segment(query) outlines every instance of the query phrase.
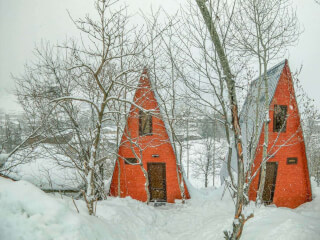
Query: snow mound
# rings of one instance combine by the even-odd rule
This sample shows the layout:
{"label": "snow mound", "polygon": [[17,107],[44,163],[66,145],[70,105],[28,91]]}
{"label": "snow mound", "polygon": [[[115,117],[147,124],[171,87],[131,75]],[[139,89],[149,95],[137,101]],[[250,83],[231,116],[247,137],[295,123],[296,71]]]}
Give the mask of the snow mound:
{"label": "snow mound", "polygon": [[108,239],[114,239],[109,237],[113,231],[108,225],[103,224],[100,219],[86,215],[78,214],[75,208],[70,201],[68,202],[46,194],[32,184],[25,181],[12,182],[12,181],[0,178],[0,202],[1,206],[0,211],[0,239],[9,240],[70,240],[82,240],[95,239],[99,240]]}
{"label": "snow mound", "polygon": [[[193,197],[184,204],[179,203],[156,207],[128,198],[121,199],[117,198],[110,198],[97,204],[97,217],[88,216],[85,204],[82,200],[77,200],[76,204],[80,212],[78,213],[71,198],[47,194],[33,185],[25,181],[14,182],[0,177],[0,239],[9,240],[121,240],[190,240],[198,239],[205,240],[223,239],[223,230],[230,230],[233,219],[234,209],[233,202],[225,188],[192,189]],[[254,217],[245,224],[242,240],[262,240],[266,239],[279,240],[288,239],[292,240],[319,239],[320,233],[320,188],[313,185],[314,200],[295,209],[279,208],[272,206],[256,208],[253,203],[246,211],[254,213]],[[221,199],[222,193],[225,193],[223,199]]]}
{"label": "snow mound", "polygon": [[304,204],[295,209],[283,208],[278,208],[274,206],[263,207],[252,209],[254,212],[254,218],[250,219],[245,226],[243,237],[243,239],[256,239],[255,236],[259,236],[259,240],[270,240],[268,239],[277,240],[287,239],[306,240],[315,240],[320,239],[320,187],[316,187],[315,181],[312,181],[313,193],[313,201]]}

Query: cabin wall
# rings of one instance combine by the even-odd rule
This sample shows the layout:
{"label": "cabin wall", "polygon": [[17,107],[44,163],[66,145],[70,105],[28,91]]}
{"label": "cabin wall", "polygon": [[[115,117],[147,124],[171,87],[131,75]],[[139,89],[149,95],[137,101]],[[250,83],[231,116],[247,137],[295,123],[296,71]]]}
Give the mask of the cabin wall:
{"label": "cabin wall", "polygon": [[[268,153],[275,153],[275,156],[270,158],[267,162],[277,162],[278,166],[275,191],[273,201],[276,206],[294,208],[306,202],[311,200],[311,191],[308,168],[306,156],[305,147],[302,131],[300,124],[300,120],[297,103],[295,97],[292,79],[290,74],[290,70],[286,62],[283,72],[280,77],[279,82],[270,106],[269,115],[270,120],[269,127],[269,138]],[[287,105],[287,114],[288,114],[286,130],[285,132],[273,132],[273,122],[274,106],[275,104],[280,105]],[[262,129],[262,133],[259,140],[259,146],[256,155],[254,173],[258,168],[262,160],[262,153],[264,137],[264,129]],[[249,194],[249,199],[255,201],[257,193],[259,180],[259,175],[260,171],[259,172],[251,184]],[[292,157],[298,158],[297,164],[287,164],[287,158]]]}
{"label": "cabin wall", "polygon": [[[152,117],[152,135],[148,136],[139,136],[139,109],[133,106],[131,108],[130,114],[127,120],[127,126],[125,130],[125,133],[122,138],[118,154],[125,158],[134,158],[135,154],[141,158],[145,169],[147,172],[147,162],[160,162],[166,164],[166,184],[167,202],[173,203],[175,199],[181,199],[180,189],[178,184],[175,155],[164,124],[160,116],[160,111],[156,100],[154,94],[151,90],[150,82],[147,78],[141,77],[139,87],[136,92],[134,99],[135,103],[145,109],[154,109],[155,111]],[[147,197],[145,189],[145,178],[139,165],[135,165],[125,164],[123,159],[119,157],[120,169],[121,197],[129,196],[137,200],[146,201]],[[119,167],[117,161],[114,171],[110,188],[110,195],[114,196],[118,196],[118,175]],[[137,142],[140,148],[136,147],[128,140],[131,139]],[[188,198],[189,198],[188,190],[184,187]],[[152,157],[152,155],[159,155],[159,157]]]}

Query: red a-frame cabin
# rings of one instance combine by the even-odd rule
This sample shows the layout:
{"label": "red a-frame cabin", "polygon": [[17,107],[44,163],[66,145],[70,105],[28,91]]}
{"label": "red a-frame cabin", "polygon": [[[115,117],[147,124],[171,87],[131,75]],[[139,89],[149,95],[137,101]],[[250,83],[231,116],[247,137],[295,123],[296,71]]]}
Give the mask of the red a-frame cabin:
{"label": "red a-frame cabin", "polygon": [[175,154],[165,118],[162,115],[161,107],[158,101],[157,93],[153,88],[146,68],[142,74],[133,100],[135,104],[132,104],[130,111],[118,151],[118,158],[115,165],[110,187],[109,195],[114,196],[126,197],[129,196],[137,200],[144,201],[148,200],[145,188],[146,179],[141,168],[138,163],[140,158],[144,168],[148,173],[150,200],[152,201],[174,203],[176,199],[182,199],[179,184],[181,181],[185,194],[186,198],[189,198],[189,194],[176,160]]}
{"label": "red a-frame cabin", "polygon": [[[263,200],[267,203],[272,203],[279,207],[284,207],[295,208],[304,203],[312,200],[312,196],[305,145],[298,107],[292,78],[287,59],[272,68],[267,72],[269,87],[269,97],[270,101],[269,110],[269,117],[270,121],[269,126],[268,157],[266,173],[266,178],[263,195]],[[256,199],[260,175],[259,167],[262,159],[264,136],[264,127],[262,126],[254,163],[253,173],[258,170],[258,174],[253,180],[250,186],[249,195],[249,199],[255,201]],[[251,91],[256,88],[257,80],[251,84]],[[260,97],[264,99],[264,93]]]}
{"label": "red a-frame cabin", "polygon": [[[269,119],[269,127],[268,131],[269,135],[267,155],[265,184],[263,194],[263,201],[267,204],[274,204],[279,207],[284,207],[295,208],[304,203],[312,200],[312,196],[305,145],[299,112],[295,94],[293,81],[288,64],[287,59],[268,70],[266,74],[268,83]],[[264,109],[265,99],[265,87],[264,82],[261,77],[252,82],[240,114],[240,121],[243,146],[244,150],[243,152],[245,159],[254,158],[251,176],[255,176],[250,184],[249,193],[249,199],[255,202],[260,180],[260,168],[263,154],[264,132],[264,125],[265,113]],[[237,172],[237,159],[235,146],[232,146],[231,169]],[[221,180],[223,181],[229,176],[226,163],[224,163],[221,170]],[[250,169],[250,161],[245,163],[246,170]]]}

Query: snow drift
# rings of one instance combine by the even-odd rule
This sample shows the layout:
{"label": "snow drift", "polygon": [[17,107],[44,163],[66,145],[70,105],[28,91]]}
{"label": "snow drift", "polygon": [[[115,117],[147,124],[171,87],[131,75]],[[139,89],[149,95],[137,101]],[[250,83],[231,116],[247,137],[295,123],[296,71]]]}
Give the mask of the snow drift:
{"label": "snow drift", "polygon": [[[75,202],[81,213],[78,213],[71,199],[64,196],[46,194],[32,184],[25,181],[14,182],[0,177],[0,239],[9,240],[75,240],[95,240],[146,240],[179,239],[183,240],[206,239],[223,239],[223,230],[229,229],[233,220],[233,202],[226,194],[221,201],[223,188],[215,189],[211,188],[203,190],[192,189],[193,198],[184,205],[177,203],[155,208],[129,198],[122,199],[114,198],[99,202],[97,206],[97,217],[88,216],[84,202],[80,200]],[[246,223],[242,239],[246,240],[257,239],[270,239],[274,240],[281,239],[301,240],[306,239],[319,239],[320,233],[320,188],[314,188],[313,192],[315,199],[311,202],[304,204],[297,209],[277,208],[273,206],[255,208],[253,204],[247,211],[253,211],[255,216]]]}

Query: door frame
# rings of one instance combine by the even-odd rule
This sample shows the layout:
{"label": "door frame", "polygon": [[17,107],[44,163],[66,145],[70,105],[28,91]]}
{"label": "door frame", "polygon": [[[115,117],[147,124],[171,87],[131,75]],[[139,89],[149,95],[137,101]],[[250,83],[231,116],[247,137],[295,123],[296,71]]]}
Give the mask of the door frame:
{"label": "door frame", "polygon": [[151,183],[150,178],[149,170],[149,166],[154,165],[159,165],[163,166],[163,171],[162,176],[164,180],[164,199],[158,200],[155,201],[160,202],[167,202],[167,192],[166,175],[166,163],[162,162],[147,162],[147,169],[148,175],[149,187],[148,185],[150,196],[150,202],[154,202],[155,200],[152,199]]}
{"label": "door frame", "polygon": [[[280,164],[276,161],[268,162],[266,164],[266,168],[267,168],[267,164],[274,164],[275,166],[275,174],[273,180],[273,186],[272,186],[270,203],[267,204],[269,204],[273,203],[274,195],[276,186],[276,182],[278,170],[278,164]],[[259,175],[258,188],[259,188],[261,176],[261,169]],[[267,169],[265,170],[267,171]],[[265,189],[265,186],[264,187]]]}

